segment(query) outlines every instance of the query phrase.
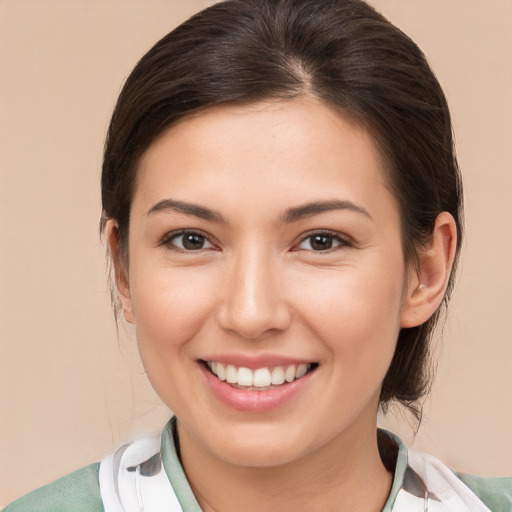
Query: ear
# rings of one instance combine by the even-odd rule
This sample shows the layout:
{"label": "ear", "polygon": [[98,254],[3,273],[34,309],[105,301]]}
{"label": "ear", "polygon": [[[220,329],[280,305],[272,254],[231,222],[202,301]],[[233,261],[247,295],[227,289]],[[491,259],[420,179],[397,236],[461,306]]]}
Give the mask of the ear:
{"label": "ear", "polygon": [[105,229],[110,255],[112,259],[112,264],[115,278],[115,282],[119,295],[124,315],[126,320],[131,323],[135,323],[128,279],[126,264],[121,257],[119,247],[119,233],[117,225],[113,220],[108,220]]}
{"label": "ear", "polygon": [[418,268],[412,269],[409,276],[407,293],[402,310],[401,327],[417,327],[429,319],[440,305],[444,297],[448,283],[455,255],[457,240],[457,231],[454,219],[448,212],[442,212],[436,220],[431,239],[428,245],[421,249],[418,260]]}

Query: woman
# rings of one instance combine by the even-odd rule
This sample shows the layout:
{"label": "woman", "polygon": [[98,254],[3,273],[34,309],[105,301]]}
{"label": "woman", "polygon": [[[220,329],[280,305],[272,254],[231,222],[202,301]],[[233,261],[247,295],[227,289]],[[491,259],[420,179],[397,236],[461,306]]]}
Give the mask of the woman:
{"label": "woman", "polygon": [[163,432],[161,446],[148,439],[125,446],[109,457],[12,504],[6,510],[272,510],[510,510],[512,482],[508,479],[484,480],[457,475],[433,458],[409,452],[394,435],[376,430],[377,409],[397,400],[419,416],[418,401],[428,389],[428,343],[442,305],[449,297],[461,242],[461,185],[453,149],[449,111],[441,89],[416,45],[362,1],[246,1],[228,1],[205,10],[162,39],[139,63],[126,82],[113,115],[106,144],[102,178],[103,224],[114,268],[116,304],[136,330],[140,354],[153,387],[176,415]]}

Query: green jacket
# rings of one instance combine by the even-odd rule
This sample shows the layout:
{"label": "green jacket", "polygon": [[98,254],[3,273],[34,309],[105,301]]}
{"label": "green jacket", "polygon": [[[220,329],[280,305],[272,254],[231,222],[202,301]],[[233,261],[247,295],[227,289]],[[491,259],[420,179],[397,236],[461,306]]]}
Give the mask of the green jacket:
{"label": "green jacket", "polygon": [[[22,497],[7,506],[3,512],[104,512],[99,483],[99,463],[95,463],[79,470]],[[201,509],[190,487],[178,458],[174,442],[175,418],[173,418],[163,430],[161,442],[161,454],[163,466],[178,500],[184,512],[201,512]],[[492,512],[512,512],[512,478],[489,478],[466,475],[454,471],[453,474],[473,492]],[[398,437],[381,430],[379,436],[379,446],[384,457],[388,456],[397,461],[392,488],[383,512],[392,512],[398,494],[403,487],[408,463],[408,450]]]}

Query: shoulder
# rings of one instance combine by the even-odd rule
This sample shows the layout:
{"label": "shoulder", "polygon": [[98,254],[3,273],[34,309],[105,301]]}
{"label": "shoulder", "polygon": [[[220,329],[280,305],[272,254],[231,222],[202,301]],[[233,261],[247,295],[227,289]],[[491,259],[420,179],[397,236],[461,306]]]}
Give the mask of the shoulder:
{"label": "shoulder", "polygon": [[6,507],[4,512],[104,512],[100,495],[99,480],[99,462],[85,467],[66,476],[52,483],[38,489],[18,499]]}
{"label": "shoulder", "polygon": [[379,430],[379,448],[384,461],[388,462],[387,467],[393,466],[388,461],[394,460],[394,479],[392,491],[383,512],[419,510],[448,510],[470,512],[512,512],[512,477],[499,478],[475,476],[459,472],[448,467],[439,460],[431,455],[412,449],[408,449],[397,436],[387,431]]}
{"label": "shoulder", "polygon": [[438,501],[447,506],[456,504],[455,510],[498,512],[512,512],[512,477],[499,478],[475,476],[462,473],[447,467],[441,461],[430,455],[410,450],[408,458],[408,467],[424,482],[429,500]]}
{"label": "shoulder", "polygon": [[465,474],[454,471],[454,474],[493,512],[508,512],[512,511],[512,477],[484,477]]}

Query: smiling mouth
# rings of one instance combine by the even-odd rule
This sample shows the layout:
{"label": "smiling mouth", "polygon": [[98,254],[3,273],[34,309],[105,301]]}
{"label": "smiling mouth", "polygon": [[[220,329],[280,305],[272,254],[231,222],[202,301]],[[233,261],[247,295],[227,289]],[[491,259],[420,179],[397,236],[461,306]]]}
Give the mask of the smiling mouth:
{"label": "smiling mouth", "polygon": [[318,363],[312,363],[270,367],[264,367],[252,370],[246,367],[238,367],[233,365],[210,361],[202,361],[205,366],[220,380],[240,389],[247,390],[263,391],[279,387],[293,382],[303,377],[314,370],[318,367]]}

